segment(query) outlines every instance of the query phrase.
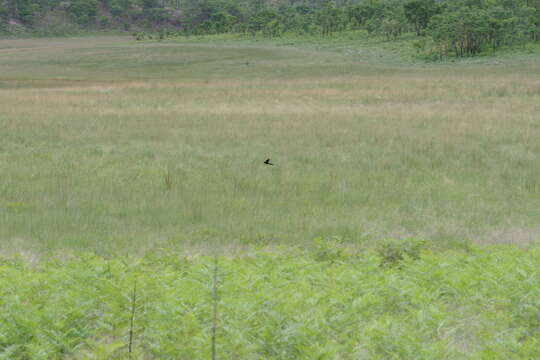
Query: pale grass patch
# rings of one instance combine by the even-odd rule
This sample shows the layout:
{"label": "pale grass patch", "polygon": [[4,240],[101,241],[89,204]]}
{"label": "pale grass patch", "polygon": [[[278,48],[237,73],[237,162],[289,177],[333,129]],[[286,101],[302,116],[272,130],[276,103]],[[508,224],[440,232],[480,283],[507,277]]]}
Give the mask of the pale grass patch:
{"label": "pale grass patch", "polygon": [[540,228],[517,227],[510,224],[509,225],[492,231],[483,237],[483,241],[488,244],[507,244],[516,245],[522,247],[526,247],[540,243]]}

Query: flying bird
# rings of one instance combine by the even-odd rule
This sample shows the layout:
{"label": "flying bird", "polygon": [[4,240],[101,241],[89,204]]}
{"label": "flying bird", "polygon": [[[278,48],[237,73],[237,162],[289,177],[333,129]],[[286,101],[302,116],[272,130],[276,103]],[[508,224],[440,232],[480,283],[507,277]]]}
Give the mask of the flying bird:
{"label": "flying bird", "polygon": [[270,158],[267,159],[263,162],[268,165],[275,165],[270,162]]}

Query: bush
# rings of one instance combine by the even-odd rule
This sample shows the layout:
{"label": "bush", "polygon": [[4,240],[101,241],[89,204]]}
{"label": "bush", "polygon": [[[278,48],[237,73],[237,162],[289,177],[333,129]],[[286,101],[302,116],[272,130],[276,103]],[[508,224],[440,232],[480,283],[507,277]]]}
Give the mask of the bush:
{"label": "bush", "polygon": [[320,261],[328,261],[333,262],[346,259],[346,254],[344,250],[341,237],[334,236],[328,239],[319,237],[314,239],[313,242],[312,252],[315,260]]}
{"label": "bush", "polygon": [[68,11],[73,17],[78,24],[83,26],[87,26],[95,21],[99,6],[99,2],[96,0],[78,0],[73,2],[68,6]]}
{"label": "bush", "polygon": [[408,258],[414,260],[420,259],[421,251],[424,247],[425,241],[421,239],[411,238],[399,241],[390,239],[381,243],[377,249],[377,252],[381,259],[380,266],[401,267],[402,262]]}
{"label": "bush", "polygon": [[106,28],[110,26],[110,19],[106,16],[100,16],[98,20],[99,26],[102,28]]}

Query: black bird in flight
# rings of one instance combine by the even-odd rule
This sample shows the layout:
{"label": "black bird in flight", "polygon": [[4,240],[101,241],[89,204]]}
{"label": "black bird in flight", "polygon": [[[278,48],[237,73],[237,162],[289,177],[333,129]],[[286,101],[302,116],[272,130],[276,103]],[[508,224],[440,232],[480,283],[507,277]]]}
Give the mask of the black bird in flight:
{"label": "black bird in flight", "polygon": [[270,162],[270,158],[267,159],[263,162],[268,165],[275,165],[271,163]]}

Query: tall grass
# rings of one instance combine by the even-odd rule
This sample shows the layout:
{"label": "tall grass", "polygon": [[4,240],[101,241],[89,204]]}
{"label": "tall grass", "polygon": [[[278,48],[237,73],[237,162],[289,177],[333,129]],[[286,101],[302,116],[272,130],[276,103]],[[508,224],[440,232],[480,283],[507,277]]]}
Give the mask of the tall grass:
{"label": "tall grass", "polygon": [[[420,66],[364,63],[355,55],[301,48],[231,44],[138,43],[128,40],[95,38],[83,43],[72,40],[1,40],[0,45],[0,236],[3,251],[33,250],[37,253],[54,249],[93,250],[103,253],[143,252],[161,246],[189,246],[196,252],[219,246],[235,251],[249,244],[296,243],[316,237],[338,237],[351,244],[369,244],[384,237],[423,236],[435,247],[456,247],[464,241],[528,244],[537,241],[540,234],[540,142],[538,82],[539,62],[516,62],[494,66],[472,64]],[[271,167],[262,164],[268,156],[277,164]]]}

